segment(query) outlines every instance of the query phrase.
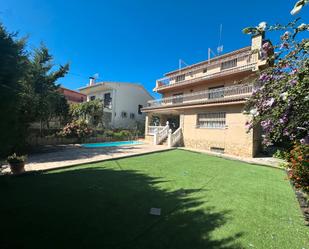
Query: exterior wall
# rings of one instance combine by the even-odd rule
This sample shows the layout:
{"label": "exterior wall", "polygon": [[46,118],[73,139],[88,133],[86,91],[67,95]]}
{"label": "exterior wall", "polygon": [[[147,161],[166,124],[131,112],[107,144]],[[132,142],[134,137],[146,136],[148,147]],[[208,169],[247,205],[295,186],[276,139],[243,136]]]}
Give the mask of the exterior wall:
{"label": "exterior wall", "polygon": [[145,135],[144,140],[148,143],[149,143],[153,144],[154,138],[154,136],[149,135]]}
{"label": "exterior wall", "polygon": [[[255,153],[253,143],[253,132],[246,133],[245,122],[250,118],[242,113],[243,105],[228,106],[213,107],[189,110],[183,112],[183,134],[184,146],[199,149],[210,150],[211,147],[215,147],[224,148],[226,154],[230,154],[240,156],[252,157]],[[219,129],[213,128],[196,128],[197,116],[198,113],[209,112],[222,112],[226,112],[226,128]]]}
{"label": "exterior wall", "polygon": [[[112,101],[111,108],[104,108],[105,117],[109,117],[104,120],[106,127],[111,128],[120,128],[127,129],[136,127],[137,123],[145,123],[145,113],[139,114],[138,111],[138,106],[141,105],[146,108],[147,104],[147,101],[153,99],[149,93],[141,86],[134,84],[129,83],[107,82],[98,83],[88,87],[80,89],[81,92],[87,95],[87,101],[89,101],[93,95],[97,99],[104,99],[104,94],[109,93],[111,94]],[[126,112],[127,116],[126,118],[122,116],[122,112]],[[134,118],[130,118],[130,114],[134,114]]]}
{"label": "exterior wall", "polygon": [[[113,102],[114,108],[114,117],[113,126],[117,128],[134,128],[138,122],[145,123],[145,113],[139,114],[138,111],[138,105],[142,105],[143,107],[147,107],[147,102],[153,98],[149,94],[139,87],[131,87],[133,86],[123,84],[122,86],[120,83],[115,91],[115,102]],[[126,112],[128,117],[123,118],[121,114],[122,112]],[[130,114],[134,114],[135,118],[133,119],[130,118]]]}
{"label": "exterior wall", "polygon": [[[207,68],[207,72],[204,72],[203,69],[201,69],[193,73],[188,72],[188,70],[184,70],[185,78],[185,80],[189,80],[202,77],[216,73],[219,73],[221,70],[221,63],[220,63],[213,65],[207,65],[206,63],[204,68]],[[237,67],[244,66],[248,64],[248,60],[247,57],[241,57],[237,59]],[[174,78],[172,78],[170,82],[170,84],[172,84],[176,83],[176,79]],[[169,75],[171,76],[176,75],[177,73],[173,74]],[[194,68],[191,69],[194,70]]]}
{"label": "exterior wall", "polygon": [[68,103],[80,103],[86,101],[86,95],[80,93],[72,90],[61,87],[60,86],[59,90],[65,97],[67,99]]}
{"label": "exterior wall", "polygon": [[243,83],[247,83],[252,82],[252,78],[248,77],[251,73],[252,76],[252,72],[249,74],[244,75],[240,76],[230,76],[222,79],[222,78],[215,79],[206,83],[204,82],[200,82],[199,84],[195,83],[195,84],[191,86],[187,86],[177,89],[172,89],[166,92],[167,93],[162,93],[162,97],[169,97],[173,96],[173,94],[181,93],[186,94],[192,93],[200,91],[207,90],[212,87],[222,86],[227,87],[232,86],[241,81]]}

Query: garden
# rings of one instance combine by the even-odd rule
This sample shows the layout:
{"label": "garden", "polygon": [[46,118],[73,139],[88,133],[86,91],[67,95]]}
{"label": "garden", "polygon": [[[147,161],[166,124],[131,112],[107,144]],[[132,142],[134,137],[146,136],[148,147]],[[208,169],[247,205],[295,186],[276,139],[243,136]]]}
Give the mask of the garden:
{"label": "garden", "polygon": [[[231,248],[278,248],[282,249],[301,248],[309,248],[309,227],[304,226],[304,220],[294,193],[283,170],[249,164],[181,150],[173,150],[167,152],[163,152],[117,160],[41,172],[15,177],[9,175],[0,177],[0,193],[3,200],[0,209],[2,214],[0,247],[4,249],[11,248],[172,248]],[[160,209],[160,215],[149,213],[152,208]]]}
{"label": "garden", "polygon": [[[65,76],[69,69],[69,64],[56,67],[48,50],[44,45],[32,51],[26,50],[27,40],[9,32],[1,24],[0,29],[0,108],[2,119],[0,125],[0,158],[10,163],[13,174],[0,175],[0,193],[3,201],[0,207],[2,215],[0,248],[9,248],[65,248],[258,248],[309,248],[309,231],[308,227],[309,207],[309,53],[308,26],[299,17],[286,24],[268,25],[265,21],[254,27],[246,27],[243,32],[250,35],[263,34],[264,40],[260,56],[268,60],[268,67],[259,72],[252,95],[247,101],[244,113],[252,118],[245,124],[249,131],[254,127],[261,127],[264,151],[287,162],[287,169],[278,169],[239,162],[187,151],[177,150],[77,166],[68,168],[24,173],[22,167],[26,161],[26,155],[31,149],[31,144],[42,145],[46,141],[52,141],[56,144],[126,140],[142,136],[144,128],[139,124],[135,129],[106,130],[102,121],[102,103],[98,100],[70,106],[58,90],[57,80]],[[301,0],[296,3],[290,14],[298,16],[309,1]],[[265,39],[266,32],[274,34],[272,41]],[[55,120],[60,126],[50,127]],[[39,128],[33,130],[33,123]]]}

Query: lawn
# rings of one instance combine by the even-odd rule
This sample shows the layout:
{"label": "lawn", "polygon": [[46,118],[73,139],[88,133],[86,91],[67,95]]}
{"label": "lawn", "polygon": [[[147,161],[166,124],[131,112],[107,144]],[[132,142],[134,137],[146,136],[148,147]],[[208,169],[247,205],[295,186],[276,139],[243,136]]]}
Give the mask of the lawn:
{"label": "lawn", "polygon": [[[304,226],[304,221],[297,201],[284,171],[276,169],[233,161],[201,154],[178,150],[165,152],[56,170],[17,177],[7,176],[0,177],[1,212],[0,241],[0,249],[39,248],[70,248],[74,249],[81,248],[124,248],[129,249],[133,248],[148,249],[155,248],[188,249],[236,248],[287,249],[309,249],[309,227]],[[149,211],[151,207],[161,208],[161,216],[150,215]]]}

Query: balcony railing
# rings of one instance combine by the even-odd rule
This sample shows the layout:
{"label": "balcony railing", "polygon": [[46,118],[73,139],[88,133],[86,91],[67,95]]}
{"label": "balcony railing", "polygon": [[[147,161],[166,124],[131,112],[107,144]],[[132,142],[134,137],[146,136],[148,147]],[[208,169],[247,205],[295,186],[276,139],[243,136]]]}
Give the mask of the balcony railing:
{"label": "balcony railing", "polygon": [[201,91],[193,93],[181,95],[154,100],[148,101],[148,108],[153,108],[165,106],[172,106],[189,104],[205,103],[209,103],[222,102],[236,99],[240,99],[245,98],[251,95],[253,88],[253,84],[242,84],[228,87],[224,87],[210,90]]}
{"label": "balcony railing", "polygon": [[[251,70],[255,68],[257,63],[256,57],[252,56],[251,50],[234,55],[226,57],[223,59],[219,59],[212,62],[208,64],[204,64],[199,66],[197,66],[191,69],[184,69],[180,71],[176,74],[172,76],[165,77],[156,81],[156,89],[162,89],[168,87],[185,84],[189,84],[203,80],[210,79],[223,76],[232,74],[238,72],[246,71],[251,69]],[[240,59],[246,63],[241,65],[230,68],[224,69],[220,68],[221,63],[228,61],[234,59]],[[208,72],[204,75],[199,77],[194,77],[194,75],[202,70],[206,67],[212,66],[217,65],[220,70],[219,72]],[[174,80],[179,76],[184,74],[186,76],[184,80],[178,81]],[[189,79],[185,79],[189,76]]]}
{"label": "balcony railing", "polygon": [[148,129],[147,134],[150,135],[155,135],[153,134],[158,133],[162,131],[162,129],[166,126],[148,126]]}

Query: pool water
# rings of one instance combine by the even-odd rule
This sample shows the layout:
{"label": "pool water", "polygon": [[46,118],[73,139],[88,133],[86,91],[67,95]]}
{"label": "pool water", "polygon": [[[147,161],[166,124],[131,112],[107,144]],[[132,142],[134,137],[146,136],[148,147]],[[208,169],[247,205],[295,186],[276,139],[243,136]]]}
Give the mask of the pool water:
{"label": "pool water", "polygon": [[143,144],[142,142],[138,141],[118,141],[116,142],[111,142],[95,143],[91,143],[81,144],[82,147],[88,148],[92,148],[107,147],[123,146],[128,145],[136,145]]}

